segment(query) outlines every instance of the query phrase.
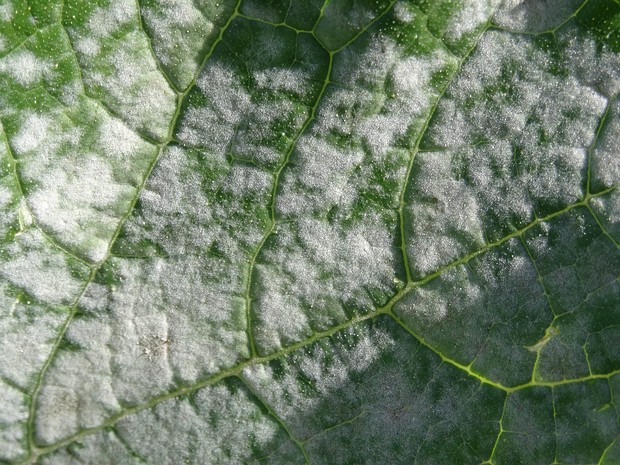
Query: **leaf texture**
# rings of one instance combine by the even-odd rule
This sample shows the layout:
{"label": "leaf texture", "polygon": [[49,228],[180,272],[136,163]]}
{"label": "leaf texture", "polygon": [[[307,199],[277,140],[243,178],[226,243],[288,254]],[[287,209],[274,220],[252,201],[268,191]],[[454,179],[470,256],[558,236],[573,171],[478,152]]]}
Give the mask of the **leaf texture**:
{"label": "leaf texture", "polygon": [[0,462],[10,464],[329,464],[620,465],[620,198],[620,2],[612,0],[2,0],[0,12]]}

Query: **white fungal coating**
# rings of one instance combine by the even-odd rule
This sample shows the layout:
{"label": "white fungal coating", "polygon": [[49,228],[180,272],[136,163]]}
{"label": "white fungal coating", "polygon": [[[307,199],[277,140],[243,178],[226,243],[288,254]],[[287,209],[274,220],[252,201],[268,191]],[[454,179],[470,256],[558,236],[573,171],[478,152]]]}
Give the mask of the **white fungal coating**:
{"label": "white fungal coating", "polygon": [[[407,210],[407,225],[411,232],[408,253],[416,276],[423,276],[505,235],[509,230],[522,228],[537,216],[543,216],[579,200],[584,194],[588,149],[594,139],[599,122],[607,107],[607,98],[572,74],[564,75],[552,72],[553,58],[527,37],[492,30],[485,35],[438,106],[436,118],[421,146],[429,151],[418,154],[414,165],[412,187]],[[589,54],[569,51],[566,55],[568,70],[578,69],[572,63],[596,59]],[[599,62],[595,67],[605,69]]]}

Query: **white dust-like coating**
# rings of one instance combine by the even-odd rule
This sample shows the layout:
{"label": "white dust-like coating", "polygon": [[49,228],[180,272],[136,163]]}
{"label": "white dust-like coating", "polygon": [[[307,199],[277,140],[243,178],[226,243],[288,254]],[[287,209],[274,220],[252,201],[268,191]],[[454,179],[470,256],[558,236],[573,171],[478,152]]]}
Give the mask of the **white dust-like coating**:
{"label": "white dust-like coating", "polygon": [[85,37],[78,39],[75,43],[75,47],[76,51],[82,54],[87,57],[91,58],[96,56],[100,53],[101,49],[101,45],[100,41],[96,38],[91,36],[92,37]]}
{"label": "white dust-like coating", "polygon": [[312,319],[314,328],[325,329],[347,317],[342,308],[343,302],[365,308],[373,307],[373,302],[365,290],[375,288],[387,294],[393,284],[394,276],[395,249],[392,245],[392,238],[380,219],[367,215],[361,223],[348,229],[330,225],[327,221],[309,219],[301,220],[297,223],[296,235],[282,227],[275,237],[275,248],[266,252],[264,260],[269,264],[256,266],[262,290],[254,302],[257,319],[256,339],[266,351],[276,350],[282,346],[311,335],[309,319]]}
{"label": "white dust-like coating", "polygon": [[416,18],[416,13],[412,11],[411,7],[406,2],[399,1],[394,5],[393,10],[395,15],[398,20],[404,23],[410,23]]}
{"label": "white dust-like coating", "polygon": [[[278,415],[294,432],[297,437],[307,437],[317,432],[312,430],[318,426],[310,417],[317,408],[321,408],[323,402],[331,397],[338,389],[345,388],[352,381],[352,377],[364,373],[379,359],[383,352],[389,351],[396,343],[388,332],[379,328],[372,328],[371,332],[362,326],[356,330],[357,341],[349,347],[336,345],[333,350],[328,353],[320,347],[312,347],[303,355],[296,357],[296,367],[287,362],[283,375],[274,373],[269,365],[263,364],[251,366],[243,370],[243,376],[255,390],[263,396],[268,404],[274,406]],[[312,395],[307,395],[305,383],[300,383],[301,377],[308,380],[317,392],[312,391]],[[324,412],[329,417],[330,413]]]}
{"label": "white dust-like coating", "polygon": [[448,317],[453,317],[465,309],[474,308],[479,305],[483,297],[483,290],[479,287],[465,281],[467,275],[463,269],[456,268],[449,270],[442,274],[442,279],[450,283],[451,292],[439,292],[435,289],[424,286],[415,290],[415,298],[409,298],[398,308],[398,312],[406,318],[411,315],[415,315],[416,320],[431,324],[439,322]]}
{"label": "white dust-like coating", "polygon": [[[256,168],[243,165],[228,167],[226,161],[196,155],[179,148],[169,148],[164,152],[141,196],[140,207],[127,222],[124,237],[117,242],[122,255],[124,243],[152,243],[165,257],[110,259],[115,285],[90,285],[79,307],[88,312],[88,318],[73,321],[67,332],[66,339],[86,351],[62,351],[48,374],[54,387],[42,390],[39,434],[47,441],[53,441],[101,421],[120,410],[118,403],[142,403],[173,388],[176,382],[191,383],[232,366],[248,354],[244,298],[240,295],[247,278],[247,262],[263,235],[259,225],[252,224],[255,212],[244,212],[241,206],[248,197],[258,196],[257,204],[264,203],[271,190],[271,175]],[[70,410],[79,411],[73,404],[80,405],[79,414],[65,422],[63,412],[54,410],[53,406],[64,397],[71,399]],[[89,367],[75,374],[72,368],[77,365]],[[211,248],[217,248],[217,254],[209,254]],[[222,198],[213,196],[218,191]]]}
{"label": "white dust-like coating", "polygon": [[271,69],[260,70],[254,73],[254,77],[257,87],[263,90],[268,89],[280,92],[289,92],[298,96],[302,96],[307,90],[308,83],[298,71],[288,68],[269,68]]}
{"label": "white dust-like coating", "polygon": [[[425,339],[432,347],[440,347],[444,355],[466,365],[474,362],[473,369],[484,376],[509,385],[529,379],[533,362],[532,353],[526,348],[544,335],[544,329],[553,321],[553,313],[546,298],[533,263],[519,240],[513,238],[500,246],[480,255],[464,264],[443,271],[441,275],[422,286],[415,288],[395,305],[394,311],[408,327],[418,334],[425,334]],[[528,322],[526,327],[511,324],[516,317]],[[508,373],[501,368],[511,363],[513,368]]]}
{"label": "white dust-like coating", "polygon": [[[475,143],[478,139],[522,141],[528,146],[538,142],[538,133],[543,131],[558,144],[587,146],[595,136],[593,130],[605,107],[607,99],[571,75],[565,77],[552,74],[547,69],[551,64],[551,58],[536,46],[530,38],[492,31],[484,35],[474,53],[439,104],[438,115],[443,117],[429,129],[431,145],[439,147],[456,147]],[[486,88],[497,89],[488,97],[483,94]],[[464,101],[473,99],[474,104],[465,108]],[[566,116],[571,113],[580,113],[581,118]],[[507,91],[500,91],[502,82],[508,87]],[[508,83],[503,73],[509,72]]]}
{"label": "white dust-like coating", "polygon": [[24,389],[31,389],[36,381],[36,377],[46,360],[55,342],[57,331],[68,315],[61,311],[52,311],[48,308],[32,303],[29,297],[23,297],[19,299],[9,298],[9,294],[3,289],[6,295],[2,300],[4,310],[0,315],[0,338],[3,342],[3,349],[0,353],[0,373],[4,379],[8,379],[16,385]]}
{"label": "white dust-like coating", "polygon": [[297,144],[296,150],[299,160],[295,167],[303,176],[298,175],[293,179],[287,177],[284,181],[282,191],[278,196],[277,203],[278,211],[287,216],[298,216],[302,217],[316,211],[327,213],[329,209],[335,206],[346,209],[350,208],[356,198],[356,189],[349,182],[354,172],[363,162],[364,154],[362,150],[340,151],[325,141],[318,138],[310,138],[302,137]]}
{"label": "white dust-like coating", "polygon": [[14,13],[14,8],[13,4],[11,0],[5,0],[1,6],[0,4],[0,20],[6,22],[7,22],[11,21]]}
{"label": "white dust-like coating", "polygon": [[[15,209],[19,196],[19,192],[14,183],[12,178],[7,176],[0,180],[0,234],[7,234],[9,230],[19,224],[19,214]],[[3,163],[3,157],[0,155],[0,163]]]}
{"label": "white dust-like coating", "polygon": [[[201,378],[231,366],[247,355],[247,339],[244,316],[245,310],[243,299],[216,288],[214,283],[208,283],[208,272],[203,271],[209,264],[187,255],[184,259],[116,260],[113,265],[120,284],[106,290],[99,287],[88,290],[84,306],[92,317],[73,320],[65,339],[84,351],[61,351],[48,375],[50,381],[41,392],[38,434],[46,442],[55,441],[74,433],[79,429],[100,424],[128,403],[143,403],[174,388],[176,381],[192,384]],[[78,372],[74,370],[75,365],[86,367]]]}
{"label": "white dust-like coating", "polygon": [[[38,413],[35,427],[37,436],[43,443],[48,444],[66,437],[76,432],[81,428],[98,426],[108,418],[110,414],[119,412],[121,408],[112,386],[111,378],[114,367],[111,358],[111,350],[107,345],[111,332],[104,322],[91,321],[87,323],[82,319],[74,318],[69,328],[72,333],[81,333],[82,337],[79,341],[72,337],[68,341],[80,343],[81,350],[69,351],[59,351],[55,357],[54,363],[47,372],[46,379],[38,396]],[[146,372],[143,379],[148,380],[152,373]]]}
{"label": "white dust-like coating", "polygon": [[62,448],[58,449],[53,452],[46,454],[39,459],[40,465],[52,465],[70,463],[79,459],[81,463],[97,463],[97,465],[137,465],[141,459],[136,458],[132,451],[128,450],[127,445],[123,443],[114,430],[104,430],[97,433],[87,435],[82,438],[80,442],[80,446],[76,451],[71,448]]}
{"label": "white dust-like coating", "polygon": [[144,157],[153,149],[134,134],[122,123],[99,113],[101,123],[96,130],[97,144],[90,143],[89,152],[85,152],[81,145],[86,130],[63,118],[61,114],[46,114],[26,113],[17,132],[11,141],[16,154],[20,159],[20,175],[26,181],[34,184],[26,193],[27,203],[37,222],[44,226],[71,248],[76,248],[93,261],[99,261],[105,257],[110,240],[135,191],[132,175],[118,173],[135,167],[136,161]]}
{"label": "white dust-like coating", "polygon": [[[136,6],[133,2],[114,0],[107,5],[95,8],[86,22],[84,26],[70,27],[67,31],[75,47],[83,72],[84,83],[87,89],[128,123],[130,127],[139,129],[158,138],[165,138],[168,133],[168,127],[174,113],[176,105],[175,95],[160,72],[149,48],[148,38],[139,30]],[[113,36],[123,34],[122,39]]]}
{"label": "white dust-like coating", "polygon": [[158,0],[142,7],[144,21],[152,35],[154,50],[162,64],[173,69],[182,88],[188,86],[199,67],[199,57],[205,40],[217,31],[212,23],[196,7],[195,3],[190,0]]}
{"label": "white dust-like coating", "polygon": [[[118,426],[120,432],[139,454],[158,463],[172,464],[186,461],[206,463],[231,464],[245,463],[255,455],[257,450],[265,450],[276,438],[279,429],[278,424],[261,410],[245,391],[240,389],[235,392],[229,387],[220,384],[197,392],[191,402],[187,399],[169,401],[120,422]],[[193,438],[202,438],[198,442]]]}
{"label": "white dust-like coating", "polygon": [[[591,192],[596,192],[604,188],[617,187],[620,180],[620,100],[616,99],[612,104],[592,154],[591,167]],[[617,188],[607,196],[591,199],[590,204],[596,212],[599,219],[604,223],[606,230],[615,237],[615,241],[620,241],[620,195]]]}
{"label": "white dust-like coating", "polygon": [[143,140],[138,136],[123,123],[119,120],[110,118],[106,118],[101,123],[99,130],[99,134],[98,141],[100,145],[105,151],[105,155],[125,162],[138,152],[140,149],[144,149],[145,144]]}
{"label": "white dust-like coating", "polygon": [[257,93],[267,93],[274,96],[261,102],[255,100],[248,89],[244,85],[238,72],[215,60],[200,75],[197,85],[206,98],[206,103],[200,107],[190,107],[183,118],[179,136],[182,141],[191,145],[203,147],[219,155],[229,152],[235,156],[261,163],[273,163],[284,157],[282,150],[274,149],[272,139],[281,135],[274,127],[284,121],[287,126],[300,129],[307,117],[308,110],[299,110],[295,101],[306,94],[311,85],[308,74],[304,71],[294,68],[285,71],[277,68],[261,69],[254,73],[255,84],[253,89]]}
{"label": "white dust-like coating", "polygon": [[581,0],[504,0],[494,17],[495,23],[504,28],[516,31],[531,32],[541,32],[552,28],[560,24],[574,13],[583,1]]}
{"label": "white dust-like coating", "polygon": [[485,25],[490,17],[496,10],[501,0],[465,0],[457,9],[456,14],[451,16],[445,30],[445,35],[448,39],[455,40],[460,40],[465,36],[474,32],[478,29]]}
{"label": "white dust-like coating", "polygon": [[[113,214],[120,199],[129,199],[135,190],[130,186],[121,186],[115,181],[110,166],[96,156],[86,156],[80,165],[63,164],[48,170],[45,176],[41,178],[37,189],[28,198],[34,216],[43,224],[52,226],[54,232],[74,246],[79,244],[70,237],[73,231],[88,230],[92,235],[88,255],[92,261],[100,261],[106,257],[109,240],[119,221],[118,216]],[[103,237],[96,237],[103,233]]]}
{"label": "white dust-like coating", "polygon": [[[374,169],[382,170],[381,180],[404,179],[408,155],[399,158],[400,142],[412,124],[421,124],[436,95],[430,83],[433,75],[441,70],[452,58],[439,52],[428,56],[404,56],[395,43],[387,39],[373,37],[365,43],[363,51],[343,51],[334,64],[332,80],[337,84],[328,87],[312,125],[299,139],[289,165],[283,172],[276,200],[277,213],[281,220],[273,237],[258,261],[257,278],[260,293],[255,302],[257,321],[256,342],[266,351],[275,350],[346,319],[347,307],[369,309],[377,305],[372,296],[389,296],[397,281],[398,250],[395,244],[396,212],[386,213],[385,208],[365,204],[366,213],[352,218],[353,211],[363,192],[382,192],[376,185]],[[334,134],[349,140],[347,145],[330,142]],[[398,198],[393,198],[393,209],[398,208]],[[335,212],[334,220],[327,218]]]}
{"label": "white dust-like coating", "polygon": [[350,136],[357,142],[366,144],[370,147],[374,162],[381,162],[389,150],[393,149],[396,141],[405,134],[413,121],[424,116],[437,93],[431,86],[431,78],[454,59],[442,51],[435,51],[431,56],[403,56],[396,43],[386,38],[373,38],[360,55],[360,50],[345,49],[334,64],[333,81],[342,85],[326,95],[319,110],[315,126],[307,137],[325,137],[333,133]]}
{"label": "white dust-like coating", "polygon": [[608,233],[613,237],[616,242],[620,243],[620,194],[617,188],[605,197],[594,198],[590,200],[590,204],[597,217],[601,222]]}
{"label": "white dust-like coating", "polygon": [[435,123],[429,129],[427,143],[434,151],[417,155],[410,204],[407,210],[411,232],[408,251],[415,275],[425,275],[503,235],[511,229],[522,227],[533,220],[541,205],[558,210],[582,197],[587,163],[587,151],[594,138],[598,124],[607,104],[606,98],[574,76],[559,76],[547,71],[552,59],[534,45],[531,39],[501,32],[489,32],[481,40],[476,50],[439,104]]}
{"label": "white dust-like coating", "polygon": [[[244,250],[243,244],[251,247],[262,239],[262,232],[259,225],[255,223],[255,214],[245,212],[242,203],[247,198],[265,199],[270,194],[273,180],[270,173],[248,165],[234,165],[230,168],[225,160],[210,154],[193,158],[180,148],[172,147],[166,150],[142,194],[141,201],[143,208],[136,221],[127,222],[126,228],[134,241],[149,240],[159,244],[168,255],[181,257],[191,254],[201,256],[215,242],[231,263],[247,260],[248,252]],[[230,293],[240,288],[240,270],[231,274],[232,281],[227,281]],[[216,195],[224,193],[226,198],[217,200]],[[211,175],[216,181],[207,178]]]}
{"label": "white dust-like coating", "polygon": [[32,113],[24,118],[24,121],[20,129],[12,139],[11,142],[17,154],[23,154],[32,151],[43,151],[46,146],[55,149],[58,142],[53,136],[51,128],[53,121],[49,116],[41,114]]}
{"label": "white dust-like coating", "polygon": [[485,207],[481,205],[474,192],[462,179],[455,179],[452,173],[452,163],[449,155],[437,156],[418,154],[416,158],[416,189],[425,195],[414,201],[412,210],[413,232],[408,239],[407,244],[413,268],[419,273],[426,274],[435,270],[439,264],[453,260],[461,250],[477,249],[485,245],[481,215]]}
{"label": "white dust-like coating", "polygon": [[25,424],[28,418],[28,404],[29,400],[25,393],[19,391],[0,380],[0,397],[3,407],[0,411],[0,459],[5,460],[14,460],[19,458],[26,454],[25,443],[26,438],[25,429]]}
{"label": "white dust-like coating", "polygon": [[18,82],[21,86],[32,86],[33,84],[40,83],[42,79],[50,74],[52,68],[50,63],[38,57],[32,52],[28,50],[19,50],[0,59],[0,74],[8,75]]}
{"label": "white dust-like coating", "polygon": [[88,20],[88,27],[91,33],[96,37],[101,38],[108,37],[129,23],[136,20],[136,8],[133,3],[122,0],[112,0],[104,7],[97,7],[90,16]]}
{"label": "white dust-like coating", "polygon": [[191,107],[183,118],[183,122],[178,136],[181,140],[194,146],[203,146],[220,156],[224,154],[234,134],[234,129],[240,122],[251,106],[249,92],[242,87],[238,78],[233,71],[218,63],[213,63],[204,70],[197,82],[197,86],[208,97],[207,105],[199,108]]}
{"label": "white dust-like coating", "polygon": [[[184,463],[203,463],[232,464],[246,463],[257,455],[266,456],[276,449],[280,458],[285,448],[290,450],[289,439],[274,420],[262,410],[243,388],[238,389],[219,384],[191,394],[191,399],[171,399],[139,413],[131,415],[117,423],[114,431],[105,431],[85,437],[77,450],[61,449],[43,459],[42,463],[48,465],[71,462],[77,459],[82,463],[100,463],[106,465],[114,465],[118,463],[134,463],[136,455],[149,462],[165,465]],[[295,463],[299,456],[297,447],[293,453],[289,452],[292,461],[283,463]]]}
{"label": "white dust-like coating", "polygon": [[36,230],[32,230],[21,234],[15,242],[4,248],[8,256],[0,261],[0,276],[12,284],[24,290],[41,301],[52,304],[70,304],[80,293],[82,282],[74,276],[67,263],[66,256],[61,252],[53,247],[41,233]]}
{"label": "white dust-like coating", "polygon": [[607,45],[600,42],[591,37],[585,36],[574,27],[570,27],[557,34],[560,46],[566,47],[566,62],[579,81],[591,87],[609,98],[617,96],[620,92],[620,54],[614,52]]}
{"label": "white dust-like coating", "polygon": [[237,127],[235,135],[230,147],[235,156],[263,164],[272,164],[284,158],[283,151],[273,147],[270,141],[274,134],[274,128],[284,116],[290,115],[293,120],[291,125],[296,128],[301,127],[308,115],[297,111],[294,104],[286,99],[275,102],[265,102],[249,111],[245,116],[241,125]]}

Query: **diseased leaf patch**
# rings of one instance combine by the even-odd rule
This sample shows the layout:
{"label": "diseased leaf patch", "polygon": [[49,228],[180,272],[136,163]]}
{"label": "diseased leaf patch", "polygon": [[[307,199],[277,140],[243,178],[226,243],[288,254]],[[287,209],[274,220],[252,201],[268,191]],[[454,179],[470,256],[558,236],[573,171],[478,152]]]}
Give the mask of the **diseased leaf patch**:
{"label": "diseased leaf patch", "polygon": [[282,1],[96,0],[7,0],[0,5],[0,312],[0,461],[15,463],[278,463],[615,464],[620,456],[618,314],[620,307],[619,120],[620,60],[618,44],[619,5],[616,0],[555,1],[343,0]]}

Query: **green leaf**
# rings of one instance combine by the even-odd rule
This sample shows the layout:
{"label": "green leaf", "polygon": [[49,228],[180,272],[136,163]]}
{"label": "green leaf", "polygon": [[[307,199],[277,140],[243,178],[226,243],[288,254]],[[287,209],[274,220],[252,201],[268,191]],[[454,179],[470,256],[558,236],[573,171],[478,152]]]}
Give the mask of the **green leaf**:
{"label": "green leaf", "polygon": [[0,9],[0,464],[206,464],[270,463],[275,464],[620,465],[620,175],[620,2],[614,0],[191,0],[3,0]]}

